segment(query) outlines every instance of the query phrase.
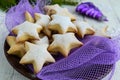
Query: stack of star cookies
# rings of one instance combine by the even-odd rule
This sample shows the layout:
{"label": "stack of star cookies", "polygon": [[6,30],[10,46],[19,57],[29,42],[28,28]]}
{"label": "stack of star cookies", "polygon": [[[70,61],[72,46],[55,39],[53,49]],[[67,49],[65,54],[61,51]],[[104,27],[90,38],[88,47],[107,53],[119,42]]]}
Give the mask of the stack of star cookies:
{"label": "stack of star cookies", "polygon": [[34,72],[37,73],[40,71],[45,63],[51,63],[55,62],[55,60],[52,55],[57,55],[58,53],[58,52],[64,56],[65,57],[67,57],[69,54],[71,50],[71,49],[82,46],[83,44],[83,43],[79,41],[76,37],[77,34],[80,38],[84,38],[85,35],[92,35],[96,32],[95,31],[87,22],[76,20],[75,16],[69,12],[66,8],[63,8],[56,4],[57,5],[49,5],[44,7],[46,14],[36,13],[34,14],[34,18],[32,17],[30,13],[26,11],[25,14],[26,21],[16,26],[12,29],[13,34],[17,35],[15,36],[9,36],[7,37],[7,41],[10,47],[9,51],[8,49],[8,54],[16,55],[17,56],[21,58],[20,63],[21,64],[32,64],[34,69]]}

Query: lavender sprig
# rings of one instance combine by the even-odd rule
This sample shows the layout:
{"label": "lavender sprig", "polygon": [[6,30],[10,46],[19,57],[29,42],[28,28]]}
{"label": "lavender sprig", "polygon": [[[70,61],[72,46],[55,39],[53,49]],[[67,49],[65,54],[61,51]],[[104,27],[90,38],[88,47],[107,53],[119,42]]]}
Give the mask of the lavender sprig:
{"label": "lavender sprig", "polygon": [[101,21],[108,21],[106,17],[107,16],[104,16],[102,12],[91,2],[86,2],[79,4],[76,8],[76,12],[80,13],[87,16],[95,19]]}

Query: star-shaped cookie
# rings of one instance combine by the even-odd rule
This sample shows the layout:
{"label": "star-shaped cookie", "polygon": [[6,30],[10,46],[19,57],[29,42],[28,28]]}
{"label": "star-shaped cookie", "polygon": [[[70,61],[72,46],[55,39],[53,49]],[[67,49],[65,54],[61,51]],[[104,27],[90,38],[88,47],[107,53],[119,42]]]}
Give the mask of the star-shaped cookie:
{"label": "star-shaped cookie", "polygon": [[54,19],[49,23],[48,28],[49,29],[55,31],[56,31],[61,34],[63,34],[67,32],[75,32],[76,33],[77,32],[77,28],[76,27],[71,21],[69,17],[58,15],[52,15],[52,19]]}
{"label": "star-shaped cookie", "polygon": [[106,38],[111,38],[111,36],[106,33],[106,32],[108,28],[108,26],[107,26],[103,28],[99,31],[97,30],[94,35],[99,36],[108,37]]}
{"label": "star-shaped cookie", "polygon": [[76,48],[74,47],[79,47],[83,45],[83,43],[78,40],[77,39],[74,34],[75,33],[67,33],[63,34],[57,34],[53,35],[53,39],[55,39],[53,41],[48,48],[49,51],[54,52],[60,52],[63,56],[67,57],[71,49]]}
{"label": "star-shaped cookie", "polygon": [[76,34],[78,34],[80,38],[82,38],[86,35],[92,35],[96,32],[95,31],[87,22],[81,21],[75,21],[74,23],[76,26],[78,30],[78,33]]}
{"label": "star-shaped cookie", "polygon": [[46,27],[50,21],[50,17],[47,15],[46,15],[39,13],[35,13],[35,17],[36,23],[44,27]]}
{"label": "star-shaped cookie", "polygon": [[48,44],[43,44],[39,45],[33,44],[29,42],[25,42],[25,47],[27,52],[22,58],[20,61],[20,64],[33,64],[34,72],[37,73],[41,70],[44,64],[48,62],[55,62],[55,60],[47,50],[48,46]]}
{"label": "star-shaped cookie", "polygon": [[16,43],[16,38],[13,36],[7,36],[7,43],[9,44],[10,48],[7,52],[7,53],[11,55],[15,55],[21,58],[22,57],[24,56],[25,52],[25,50],[24,43]]}
{"label": "star-shaped cookie", "polygon": [[64,16],[67,16],[73,21],[77,20],[76,19],[76,17],[72,14],[69,12],[67,8],[63,8],[61,7],[57,4],[53,5],[48,5],[44,7],[45,10],[47,14],[51,16],[51,15],[56,14]]}
{"label": "star-shaped cookie", "polygon": [[51,36],[51,33],[49,29],[48,30],[48,25],[50,21],[50,17],[47,15],[46,15],[39,13],[35,13],[35,17],[36,23],[37,24],[41,25],[43,27],[43,31],[46,35]]}
{"label": "star-shaped cookie", "polygon": [[26,21],[25,22],[13,28],[12,31],[14,34],[18,34],[17,35],[16,41],[18,42],[22,42],[33,39],[40,39],[38,34],[38,32],[39,34],[42,29],[42,27],[40,25],[36,24]]}
{"label": "star-shaped cookie", "polygon": [[26,21],[28,21],[34,23],[34,19],[31,14],[27,11],[25,13],[25,17]]}
{"label": "star-shaped cookie", "polygon": [[31,42],[38,45],[44,44],[48,44],[49,46],[49,41],[47,36],[42,37],[40,40],[35,40]]}

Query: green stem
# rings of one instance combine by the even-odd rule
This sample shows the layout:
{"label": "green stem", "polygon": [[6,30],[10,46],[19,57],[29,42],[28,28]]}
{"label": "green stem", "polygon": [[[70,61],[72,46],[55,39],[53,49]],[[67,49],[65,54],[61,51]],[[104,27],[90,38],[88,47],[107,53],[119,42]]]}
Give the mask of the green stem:
{"label": "green stem", "polygon": [[56,4],[63,5],[61,4],[68,5],[77,5],[79,3],[75,0],[68,0],[70,1],[66,0],[52,0],[52,3],[50,4]]}
{"label": "green stem", "polygon": [[17,0],[0,0],[0,9],[5,10],[12,6],[16,4]]}

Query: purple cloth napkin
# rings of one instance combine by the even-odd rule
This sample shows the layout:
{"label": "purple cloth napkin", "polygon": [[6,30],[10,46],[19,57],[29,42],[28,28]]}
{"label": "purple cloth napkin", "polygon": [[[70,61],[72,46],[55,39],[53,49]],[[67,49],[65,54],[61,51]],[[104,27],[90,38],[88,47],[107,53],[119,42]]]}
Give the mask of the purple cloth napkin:
{"label": "purple cloth napkin", "polygon": [[11,29],[17,25],[18,25],[24,22],[25,20],[25,12],[28,11],[34,18],[34,13],[43,13],[43,9],[42,11],[44,5],[48,2],[45,0],[37,0],[36,4],[32,4],[32,6],[28,0],[20,0],[20,3],[19,1],[18,5],[11,7],[8,11],[6,15],[6,19],[5,20],[7,21],[5,21],[7,29],[11,32]]}
{"label": "purple cloth napkin", "polygon": [[86,36],[83,40],[79,39],[85,44],[81,47],[76,49],[77,50],[72,50],[70,55],[66,58],[64,58],[58,61],[57,62],[47,66],[42,69],[37,75],[37,77],[43,80],[99,80],[101,79],[113,69],[113,65],[116,63],[117,59],[118,52],[117,54],[116,49],[119,47],[116,47],[114,40],[102,37],[94,36]]}

